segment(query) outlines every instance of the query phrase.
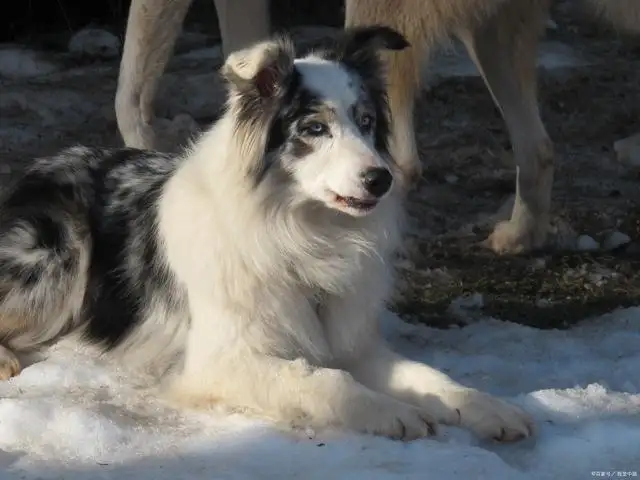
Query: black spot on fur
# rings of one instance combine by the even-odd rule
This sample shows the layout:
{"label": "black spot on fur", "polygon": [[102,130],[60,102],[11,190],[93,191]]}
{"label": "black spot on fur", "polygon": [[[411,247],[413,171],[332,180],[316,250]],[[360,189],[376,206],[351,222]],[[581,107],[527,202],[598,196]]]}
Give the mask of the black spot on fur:
{"label": "black spot on fur", "polygon": [[[155,232],[156,222],[155,207],[174,162],[171,157],[132,149],[122,149],[114,152],[105,158],[96,169],[92,170],[92,179],[95,186],[95,200],[92,204],[89,221],[93,238],[92,259],[89,272],[88,288],[84,306],[85,313],[90,319],[86,332],[89,339],[103,344],[109,348],[117,346],[142,318],[145,298],[144,285],[151,283],[153,288],[163,288],[152,284],[157,277],[147,271],[156,267],[157,251]],[[133,183],[126,185],[137,178],[143,178],[145,185],[143,189]],[[147,215],[140,214],[146,211]]]}
{"label": "black spot on fur", "polygon": [[[305,118],[320,112],[323,107],[322,101],[319,97],[304,86],[300,78],[296,82],[289,91],[278,113],[271,126],[269,133],[269,140],[267,144],[267,152],[269,153],[286,146],[287,142],[292,140],[294,135],[294,126],[299,122]],[[298,72],[297,77],[302,77]]]}
{"label": "black spot on fur", "polygon": [[259,184],[273,164],[273,159],[282,153],[286,152],[297,158],[302,158],[312,152],[312,147],[306,142],[300,138],[295,129],[296,125],[305,118],[318,113],[323,107],[321,99],[314,93],[305,87],[302,81],[302,76],[298,70],[294,69],[285,95],[282,101],[278,112],[270,125],[264,161],[260,168],[255,173],[255,183]]}
{"label": "black spot on fur", "polygon": [[313,149],[310,144],[298,138],[295,137],[290,140],[290,145],[289,150],[292,155],[296,158],[303,158],[307,156],[313,152]]}
{"label": "black spot on fur", "polygon": [[323,58],[343,64],[347,69],[360,78],[375,110],[376,120],[374,136],[376,150],[389,154],[390,115],[386,92],[386,79],[384,67],[378,55],[378,50],[402,50],[410,45],[403,36],[393,29],[383,26],[368,26],[347,29],[335,38],[331,39],[319,52]]}

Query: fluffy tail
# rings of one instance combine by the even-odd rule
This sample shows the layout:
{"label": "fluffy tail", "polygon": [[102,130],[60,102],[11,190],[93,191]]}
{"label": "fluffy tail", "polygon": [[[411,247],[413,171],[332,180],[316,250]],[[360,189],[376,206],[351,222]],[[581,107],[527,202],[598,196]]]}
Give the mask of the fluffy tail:
{"label": "fluffy tail", "polygon": [[640,0],[588,0],[588,2],[595,12],[613,25],[617,29],[623,32],[640,34]]}

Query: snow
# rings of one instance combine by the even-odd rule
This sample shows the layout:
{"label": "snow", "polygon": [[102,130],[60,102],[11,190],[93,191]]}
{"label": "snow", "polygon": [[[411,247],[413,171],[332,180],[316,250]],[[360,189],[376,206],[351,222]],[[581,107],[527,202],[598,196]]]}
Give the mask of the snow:
{"label": "snow", "polygon": [[509,399],[532,411],[540,427],[537,437],[518,444],[502,445],[480,441],[466,431],[451,427],[443,428],[439,437],[406,443],[340,431],[296,432],[279,431],[265,422],[212,410],[208,412],[174,410],[141,386],[138,378],[94,356],[92,352],[65,341],[9,382],[0,385],[0,479],[172,479],[341,478],[358,480],[381,479],[469,478],[506,479],[583,479],[595,476],[592,472],[640,472],[640,385],[637,373],[640,366],[640,308],[629,308],[587,321],[567,331],[543,331],[486,318],[460,329],[440,330],[407,324],[390,313],[384,320],[384,331],[394,347],[415,358],[442,369],[461,382]]}

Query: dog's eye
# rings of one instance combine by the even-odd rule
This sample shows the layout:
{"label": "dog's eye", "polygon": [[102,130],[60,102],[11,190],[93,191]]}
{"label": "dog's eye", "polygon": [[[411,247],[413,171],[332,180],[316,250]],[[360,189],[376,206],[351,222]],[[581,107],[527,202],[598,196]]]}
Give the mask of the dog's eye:
{"label": "dog's eye", "polygon": [[360,119],[360,127],[362,131],[366,132],[370,131],[373,125],[373,118],[372,116],[368,114],[364,114]]}
{"label": "dog's eye", "polygon": [[328,127],[324,124],[320,122],[310,122],[303,126],[302,130],[304,134],[312,136],[320,136],[324,135],[328,133]]}

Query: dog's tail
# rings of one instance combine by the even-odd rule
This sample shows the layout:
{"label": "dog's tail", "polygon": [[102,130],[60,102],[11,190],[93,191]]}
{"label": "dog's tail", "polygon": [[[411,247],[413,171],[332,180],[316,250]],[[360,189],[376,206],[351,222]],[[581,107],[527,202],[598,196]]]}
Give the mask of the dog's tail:
{"label": "dog's tail", "polygon": [[628,33],[640,34],[640,0],[588,0],[588,2],[598,15],[613,25],[617,30]]}

